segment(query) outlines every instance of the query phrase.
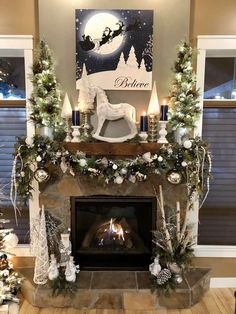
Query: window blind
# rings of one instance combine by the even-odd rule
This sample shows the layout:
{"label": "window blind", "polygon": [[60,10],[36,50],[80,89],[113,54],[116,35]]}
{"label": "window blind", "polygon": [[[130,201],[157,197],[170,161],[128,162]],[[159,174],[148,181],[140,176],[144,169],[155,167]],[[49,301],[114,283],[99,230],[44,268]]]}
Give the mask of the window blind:
{"label": "window blind", "polygon": [[1,200],[0,204],[0,208],[3,213],[3,218],[11,220],[10,224],[5,225],[6,228],[10,227],[14,228],[15,232],[19,236],[20,243],[24,243],[28,242],[29,220],[29,212],[27,208],[22,211],[22,215],[18,219],[18,227],[15,223],[14,211],[12,207],[11,203],[9,199],[10,195],[10,187],[11,177],[13,158],[14,146],[16,142],[16,136],[24,136],[26,133],[26,112],[25,108],[0,108],[0,184],[4,189],[4,193],[8,199]]}
{"label": "window blind", "polygon": [[212,172],[213,178],[210,185],[210,192],[206,201],[203,207],[200,211],[198,244],[219,245],[236,245],[236,152],[236,108],[220,108],[205,108],[203,116],[203,137],[209,144],[213,156],[212,165]]}

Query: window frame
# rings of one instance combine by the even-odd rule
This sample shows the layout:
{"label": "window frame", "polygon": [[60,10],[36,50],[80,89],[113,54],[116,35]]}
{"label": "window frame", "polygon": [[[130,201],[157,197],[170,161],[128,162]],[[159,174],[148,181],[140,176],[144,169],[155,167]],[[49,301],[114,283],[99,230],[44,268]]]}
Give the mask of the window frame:
{"label": "window frame", "polygon": [[[9,100],[0,100],[0,107],[14,107],[18,106],[22,107],[26,107],[26,116],[27,120],[26,127],[27,139],[27,143],[31,143],[32,139],[35,134],[35,128],[32,122],[29,121],[30,104],[27,99],[28,99],[33,90],[32,84],[28,78],[31,73],[31,70],[33,62],[33,35],[0,35],[0,56],[19,57],[19,56],[24,57],[25,75],[25,84],[26,100],[21,101],[13,102]],[[34,220],[37,215],[39,211],[39,192],[38,183],[34,179],[33,186],[33,197],[29,201],[29,214],[30,232],[32,232],[31,228],[33,224]],[[12,250],[14,254],[22,256],[30,256],[30,245],[26,244],[21,244]]]}
{"label": "window frame", "polygon": [[[227,100],[204,100],[203,96],[205,76],[205,67],[206,57],[236,57],[236,36],[232,35],[227,36],[225,35],[216,35],[212,36],[206,35],[202,35],[197,37],[197,47],[198,51],[197,60],[197,81],[196,86],[200,91],[200,99],[201,115],[198,121],[196,129],[196,134],[202,136],[203,111],[203,107],[213,107],[217,108],[222,107],[236,107],[236,101],[231,99]],[[200,245],[196,244],[194,248],[195,250],[195,255],[198,257],[236,257],[236,246],[228,245]],[[198,230],[199,208],[196,211],[196,205],[194,211],[193,217],[194,215],[193,221],[196,225],[195,234],[197,239]]]}

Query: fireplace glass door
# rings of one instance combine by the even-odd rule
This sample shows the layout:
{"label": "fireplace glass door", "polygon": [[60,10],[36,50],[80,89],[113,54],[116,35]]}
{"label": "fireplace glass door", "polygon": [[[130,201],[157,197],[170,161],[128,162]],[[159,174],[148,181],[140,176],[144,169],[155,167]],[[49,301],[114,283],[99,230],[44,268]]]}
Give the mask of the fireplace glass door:
{"label": "fireplace glass door", "polygon": [[153,198],[141,197],[120,197],[95,196],[91,197],[75,197],[71,198],[72,220],[72,242],[73,254],[76,260],[80,265],[82,269],[138,269],[142,270],[147,269],[151,260],[152,248],[152,231],[155,226],[155,203]]}

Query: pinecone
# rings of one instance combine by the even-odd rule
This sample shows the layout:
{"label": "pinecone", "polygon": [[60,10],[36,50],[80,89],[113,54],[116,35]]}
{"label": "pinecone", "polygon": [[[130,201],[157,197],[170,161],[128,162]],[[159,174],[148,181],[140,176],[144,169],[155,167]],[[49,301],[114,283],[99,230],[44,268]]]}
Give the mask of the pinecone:
{"label": "pinecone", "polygon": [[171,271],[169,269],[165,268],[161,270],[157,276],[157,283],[158,285],[162,285],[166,283],[171,277],[172,275],[171,276]]}

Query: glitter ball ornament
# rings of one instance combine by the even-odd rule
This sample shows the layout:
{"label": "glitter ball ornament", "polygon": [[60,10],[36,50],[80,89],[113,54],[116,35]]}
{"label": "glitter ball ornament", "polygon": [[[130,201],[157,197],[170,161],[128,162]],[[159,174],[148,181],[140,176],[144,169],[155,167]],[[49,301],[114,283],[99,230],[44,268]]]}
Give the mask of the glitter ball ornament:
{"label": "glitter ball ornament", "polygon": [[167,175],[167,181],[172,184],[177,185],[181,183],[182,179],[182,175],[180,173],[173,170],[172,170],[168,172]]}
{"label": "glitter ball ornament", "polygon": [[49,173],[44,169],[42,168],[40,168],[36,170],[34,174],[35,179],[40,183],[47,181],[50,177]]}
{"label": "glitter ball ornament", "polygon": [[174,282],[177,284],[178,284],[182,283],[183,279],[182,275],[180,274],[174,274],[173,277]]}
{"label": "glitter ball ornament", "polygon": [[191,148],[192,146],[192,142],[190,140],[186,140],[185,142],[184,140],[183,146],[187,149]]}

